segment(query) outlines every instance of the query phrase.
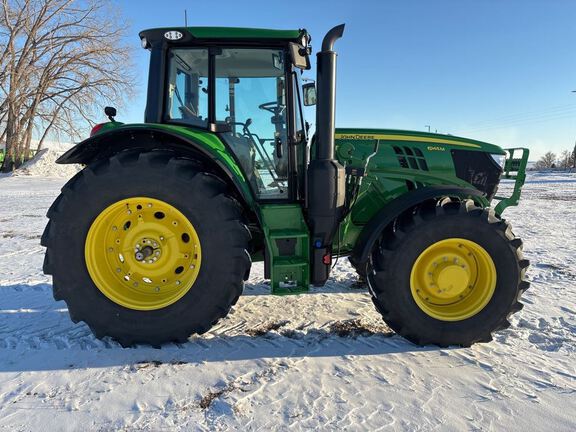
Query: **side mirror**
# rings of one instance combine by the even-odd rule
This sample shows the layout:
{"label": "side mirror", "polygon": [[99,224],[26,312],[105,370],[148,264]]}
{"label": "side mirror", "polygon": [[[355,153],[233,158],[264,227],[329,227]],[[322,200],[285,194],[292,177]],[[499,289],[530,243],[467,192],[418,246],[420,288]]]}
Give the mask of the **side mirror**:
{"label": "side mirror", "polygon": [[294,43],[290,43],[289,47],[292,64],[296,67],[300,69],[310,69],[310,62],[307,49],[301,45]]}
{"label": "side mirror", "polygon": [[110,121],[115,122],[114,117],[116,117],[117,113],[116,109],[114,107],[110,107],[108,106],[104,108],[105,114],[110,120]]}
{"label": "side mirror", "polygon": [[305,106],[311,106],[316,105],[317,100],[316,89],[315,83],[311,82],[310,83],[306,83],[302,86],[303,90],[303,102]]}

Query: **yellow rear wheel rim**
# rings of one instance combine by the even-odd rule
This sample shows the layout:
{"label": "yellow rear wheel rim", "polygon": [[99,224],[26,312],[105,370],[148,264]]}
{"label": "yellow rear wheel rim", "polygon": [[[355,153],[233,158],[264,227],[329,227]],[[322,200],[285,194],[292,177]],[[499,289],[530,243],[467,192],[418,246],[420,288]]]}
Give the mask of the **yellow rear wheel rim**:
{"label": "yellow rear wheel rim", "polygon": [[493,296],[496,287],[497,275],[494,263],[487,251],[480,245],[470,240],[458,238],[450,238],[433,244],[423,251],[416,260],[411,271],[410,282],[412,296],[419,308],[428,315],[441,321],[460,321],[471,317],[483,310]]}
{"label": "yellow rear wheel rim", "polygon": [[129,309],[142,310],[157,310],[173,304],[185,295],[195,283],[201,267],[201,247],[198,235],[192,223],[175,207],[163,201],[144,197],[134,197],[119,201],[109,206],[100,213],[90,227],[85,244],[85,259],[88,271],[97,288],[107,297],[114,302]]}

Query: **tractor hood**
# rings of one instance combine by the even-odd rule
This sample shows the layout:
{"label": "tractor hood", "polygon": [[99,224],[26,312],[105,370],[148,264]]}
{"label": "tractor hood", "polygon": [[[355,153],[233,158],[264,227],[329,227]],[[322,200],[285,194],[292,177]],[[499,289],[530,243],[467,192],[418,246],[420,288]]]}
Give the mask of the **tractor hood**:
{"label": "tractor hood", "polygon": [[419,185],[453,185],[461,187],[473,187],[484,193],[488,200],[493,198],[503,172],[506,151],[495,145],[479,141],[448,135],[399,130],[379,129],[336,129],[335,137],[336,143],[336,157],[339,162],[350,168],[362,169],[366,167],[369,174],[374,174],[415,187]]}
{"label": "tractor hood", "polygon": [[[389,144],[396,143],[400,144],[410,142],[425,143],[432,147],[442,147],[446,150],[461,148],[485,152],[492,154],[505,155],[506,153],[502,148],[496,145],[471,139],[450,135],[403,130],[389,129],[340,128],[337,128],[335,138],[339,141],[379,140],[383,143]],[[431,151],[442,151],[439,149],[434,149]]]}

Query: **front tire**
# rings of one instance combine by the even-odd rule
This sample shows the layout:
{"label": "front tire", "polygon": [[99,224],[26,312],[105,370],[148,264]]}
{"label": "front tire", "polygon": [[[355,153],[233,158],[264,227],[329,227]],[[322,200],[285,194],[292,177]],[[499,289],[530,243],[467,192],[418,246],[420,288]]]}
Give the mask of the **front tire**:
{"label": "front tire", "polygon": [[367,277],[375,306],[387,324],[399,334],[418,345],[435,344],[441,346],[457,345],[464,346],[492,340],[492,332],[509,327],[508,317],[522,308],[519,298],[529,285],[523,278],[529,263],[522,256],[522,241],[514,236],[508,223],[495,216],[492,210],[479,208],[471,201],[453,201],[448,198],[438,202],[428,203],[402,215],[383,232],[379,243],[372,252],[372,270]]}
{"label": "front tire", "polygon": [[54,297],[67,303],[72,321],[85,321],[97,337],[111,336],[126,347],[140,342],[157,346],[170,341],[184,342],[192,334],[205,332],[229,311],[240,295],[251,264],[247,249],[251,235],[242,221],[241,209],[236,201],[228,196],[226,184],[213,175],[201,171],[197,163],[188,159],[177,158],[173,153],[162,151],[141,152],[127,151],[90,165],[68,182],[48,212],[49,222],[42,238],[42,244],[47,247],[43,271],[53,276]]}

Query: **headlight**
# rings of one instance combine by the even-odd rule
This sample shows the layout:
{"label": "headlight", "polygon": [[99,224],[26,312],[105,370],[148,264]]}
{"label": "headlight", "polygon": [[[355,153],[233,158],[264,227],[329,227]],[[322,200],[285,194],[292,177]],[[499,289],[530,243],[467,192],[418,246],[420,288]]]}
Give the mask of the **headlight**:
{"label": "headlight", "polygon": [[506,159],[506,155],[496,154],[490,154],[491,157],[497,165],[504,169]]}

